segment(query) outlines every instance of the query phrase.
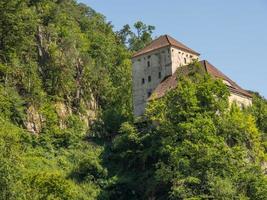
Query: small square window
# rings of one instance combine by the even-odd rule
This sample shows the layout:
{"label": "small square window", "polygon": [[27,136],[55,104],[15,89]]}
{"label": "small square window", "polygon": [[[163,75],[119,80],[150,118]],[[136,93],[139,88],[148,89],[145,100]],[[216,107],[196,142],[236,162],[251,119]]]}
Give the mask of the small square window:
{"label": "small square window", "polygon": [[150,61],[147,61],[147,67],[150,67]]}
{"label": "small square window", "polygon": [[151,92],[148,92],[147,95],[148,99],[151,95]]}
{"label": "small square window", "polygon": [[148,76],[148,82],[151,82],[151,76]]}
{"label": "small square window", "polygon": [[142,79],[142,84],[146,83],[145,82],[145,79],[143,77]]}
{"label": "small square window", "polygon": [[149,55],[148,58],[149,59],[152,57]]}

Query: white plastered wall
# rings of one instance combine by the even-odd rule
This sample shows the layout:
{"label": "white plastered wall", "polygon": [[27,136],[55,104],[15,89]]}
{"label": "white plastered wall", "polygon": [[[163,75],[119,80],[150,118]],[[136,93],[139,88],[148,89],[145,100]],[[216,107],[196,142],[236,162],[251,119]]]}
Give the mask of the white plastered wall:
{"label": "white plastered wall", "polygon": [[246,97],[246,96],[231,92],[229,98],[230,105],[231,104],[235,102],[238,106],[243,107],[247,107],[252,105],[252,98],[248,97]]}
{"label": "white plastered wall", "polygon": [[178,67],[186,65],[190,63],[194,60],[198,60],[199,58],[200,57],[196,55],[182,50],[174,47],[171,48],[172,60],[172,73],[174,73]]}

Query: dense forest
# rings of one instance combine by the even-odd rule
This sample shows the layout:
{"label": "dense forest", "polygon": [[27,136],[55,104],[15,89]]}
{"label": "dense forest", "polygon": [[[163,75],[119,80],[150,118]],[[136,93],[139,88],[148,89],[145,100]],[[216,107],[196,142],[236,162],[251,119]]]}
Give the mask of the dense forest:
{"label": "dense forest", "polygon": [[[253,106],[242,109],[235,105],[228,105],[229,92],[221,80],[215,80],[209,76],[195,72],[186,77],[179,77],[178,87],[170,91],[165,97],[150,102],[143,118],[136,118],[132,115],[131,76],[131,55],[151,41],[155,27],[137,21],[133,26],[126,25],[119,31],[114,31],[112,24],[106,20],[104,16],[85,5],[72,0],[0,0],[0,200],[119,200],[214,199],[267,200],[267,101],[254,91]],[[198,63],[192,63],[196,68]]]}

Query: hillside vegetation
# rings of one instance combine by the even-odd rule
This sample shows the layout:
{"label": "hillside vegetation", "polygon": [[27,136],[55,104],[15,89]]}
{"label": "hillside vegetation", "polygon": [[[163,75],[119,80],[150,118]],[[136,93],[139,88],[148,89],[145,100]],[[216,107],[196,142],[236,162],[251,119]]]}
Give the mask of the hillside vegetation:
{"label": "hillside vegetation", "polygon": [[195,73],[187,77],[180,77],[178,87],[159,100],[150,102],[144,119],[135,119],[132,114],[131,77],[131,55],[151,41],[154,27],[137,21],[133,27],[126,25],[118,32],[113,31],[112,23],[106,21],[105,17],[92,9],[73,0],[0,0],[0,200],[101,200],[208,199],[222,199],[263,200],[267,199],[266,155],[267,147],[267,101],[257,93],[254,93],[253,107],[241,110],[235,105],[229,106],[227,100],[229,93],[226,87],[221,81]]}

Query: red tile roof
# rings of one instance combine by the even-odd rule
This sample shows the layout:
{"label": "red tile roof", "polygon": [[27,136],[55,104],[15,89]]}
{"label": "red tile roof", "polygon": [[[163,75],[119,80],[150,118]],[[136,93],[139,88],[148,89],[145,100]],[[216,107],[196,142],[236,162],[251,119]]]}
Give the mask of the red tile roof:
{"label": "red tile roof", "polygon": [[199,63],[204,67],[208,74],[209,74],[216,78],[219,78],[228,82],[232,85],[231,86],[227,85],[231,92],[237,93],[248,97],[252,97],[252,95],[245,90],[241,88],[238,84],[233,81],[228,77],[211,64],[208,61],[204,60]]}
{"label": "red tile roof", "polygon": [[[226,86],[229,88],[230,92],[236,93],[247,97],[252,97],[252,95],[245,90],[243,89],[228,77],[211,64],[208,61],[204,60],[199,62],[200,64],[203,68],[205,73],[209,73],[212,77],[221,79],[226,81],[230,83],[231,84]],[[176,72],[172,75],[165,78],[156,88],[153,93],[153,94],[149,100],[162,97],[171,89],[175,88],[177,85],[177,74],[180,75],[182,74],[185,75],[189,74],[191,70],[190,70],[188,66],[182,66],[184,67],[179,67]]]}
{"label": "red tile roof", "polygon": [[201,55],[199,53],[186,46],[180,42],[171,37],[172,36],[166,35],[164,35],[154,40],[149,44],[145,47],[139,51],[135,53],[134,52],[133,58],[150,52],[161,48],[171,46],[176,47],[187,52],[197,55]]}

